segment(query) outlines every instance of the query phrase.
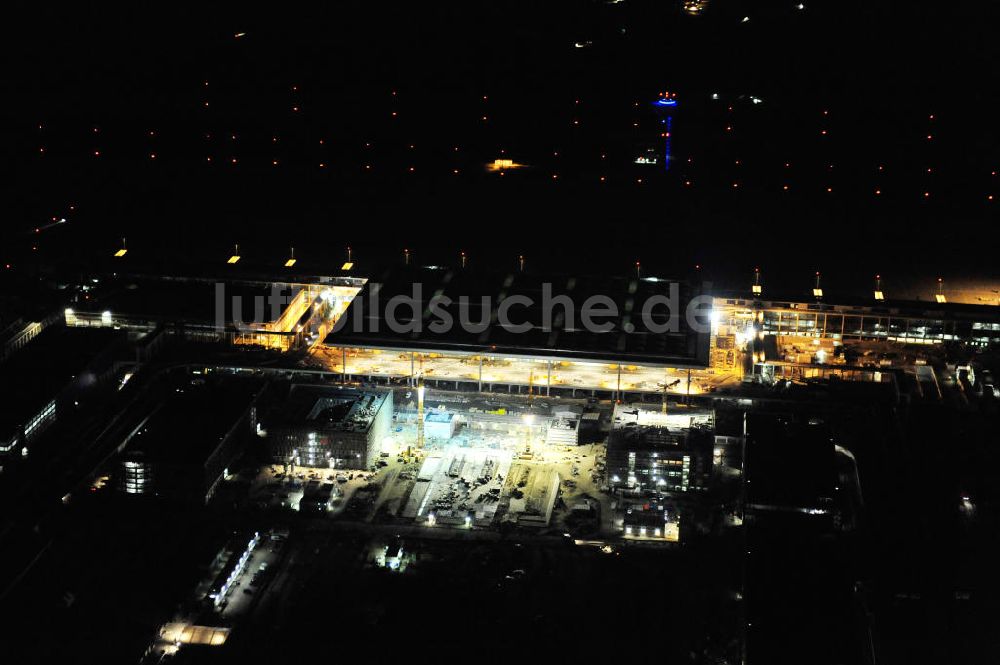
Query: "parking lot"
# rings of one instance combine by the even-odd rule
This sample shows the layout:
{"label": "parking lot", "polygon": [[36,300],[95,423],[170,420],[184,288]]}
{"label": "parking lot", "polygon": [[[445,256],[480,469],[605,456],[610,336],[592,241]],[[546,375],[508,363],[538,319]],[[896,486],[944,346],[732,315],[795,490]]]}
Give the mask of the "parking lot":
{"label": "parking lot", "polygon": [[331,516],[342,512],[354,493],[360,488],[365,486],[376,478],[376,473],[361,471],[321,469],[306,467],[293,467],[288,471],[280,465],[271,465],[263,468],[255,479],[251,487],[249,498],[251,505],[259,509],[279,510],[284,509],[299,511],[304,492],[308,483],[312,481],[329,487],[331,491],[331,501],[327,511]]}
{"label": "parking lot", "polygon": [[218,614],[224,623],[235,622],[251,610],[258,596],[262,592],[276,572],[284,551],[285,541],[262,534],[261,541],[248,559],[241,574],[236,578],[226,598],[219,607]]}

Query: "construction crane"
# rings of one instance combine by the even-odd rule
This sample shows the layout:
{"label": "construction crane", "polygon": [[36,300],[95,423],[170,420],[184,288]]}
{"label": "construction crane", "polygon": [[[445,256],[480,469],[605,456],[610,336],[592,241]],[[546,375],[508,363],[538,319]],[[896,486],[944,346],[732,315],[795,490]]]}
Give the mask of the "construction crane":
{"label": "construction crane", "polygon": [[665,415],[667,413],[668,395],[668,390],[676,386],[680,383],[681,379],[676,379],[675,381],[669,382],[665,380],[657,384],[658,386],[662,388],[662,404],[661,413]]}
{"label": "construction crane", "polygon": [[523,421],[526,426],[525,451],[519,456],[523,459],[532,459],[533,455],[531,446],[534,422],[536,417],[532,414],[527,414],[523,416]]}
{"label": "construction crane", "polygon": [[418,450],[422,450],[424,446],[424,404],[425,388],[422,376],[418,377],[417,394],[418,403],[417,406],[417,439],[416,446]]}

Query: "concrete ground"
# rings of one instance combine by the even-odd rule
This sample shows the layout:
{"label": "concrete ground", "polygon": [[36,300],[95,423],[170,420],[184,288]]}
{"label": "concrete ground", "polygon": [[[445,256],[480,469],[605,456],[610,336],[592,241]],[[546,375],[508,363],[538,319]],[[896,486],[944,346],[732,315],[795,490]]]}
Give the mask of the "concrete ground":
{"label": "concrete ground", "polygon": [[[551,373],[547,361],[502,358],[484,359],[481,371],[478,357],[447,356],[439,354],[422,354],[414,363],[410,353],[373,349],[349,349],[345,356],[339,348],[317,345],[308,359],[308,364],[333,372],[354,375],[403,378],[421,374],[431,379],[482,383],[486,386],[494,384],[530,386],[542,391],[547,387],[575,388],[582,390],[619,390],[633,392],[663,392],[665,383],[669,394],[687,394],[687,369],[652,367],[598,363],[553,361]],[[703,369],[691,371],[691,395],[740,383],[741,376],[734,370]]]}

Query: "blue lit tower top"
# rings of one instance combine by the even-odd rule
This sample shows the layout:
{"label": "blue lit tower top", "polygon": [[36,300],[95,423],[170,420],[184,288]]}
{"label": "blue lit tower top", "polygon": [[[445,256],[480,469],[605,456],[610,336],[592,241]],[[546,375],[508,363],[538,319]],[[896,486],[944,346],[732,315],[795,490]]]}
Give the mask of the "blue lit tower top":
{"label": "blue lit tower top", "polygon": [[653,102],[655,106],[662,108],[669,108],[676,107],[678,103],[676,93],[665,91],[660,93],[659,94],[659,98]]}

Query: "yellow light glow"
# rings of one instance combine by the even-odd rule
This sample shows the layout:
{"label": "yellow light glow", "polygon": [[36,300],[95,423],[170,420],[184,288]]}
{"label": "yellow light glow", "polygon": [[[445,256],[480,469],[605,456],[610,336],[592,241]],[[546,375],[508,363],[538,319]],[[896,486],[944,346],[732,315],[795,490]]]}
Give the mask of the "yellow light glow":
{"label": "yellow light glow", "polygon": [[493,162],[486,165],[487,171],[495,171],[493,172],[522,168],[524,165],[513,161],[512,159],[504,158],[502,159],[495,159]]}
{"label": "yellow light glow", "polygon": [[179,623],[168,623],[161,628],[160,635],[162,639],[173,643],[188,644],[215,646],[221,646],[226,642],[230,628],[194,625]]}
{"label": "yellow light glow", "polygon": [[884,295],[882,291],[877,289],[874,293],[874,297],[875,299],[880,301],[884,300]]}
{"label": "yellow light glow", "polygon": [[119,258],[120,258],[125,256],[128,250],[124,248],[122,248],[115,252],[114,257]]}
{"label": "yellow light glow", "polygon": [[936,294],[935,296],[937,304],[938,303],[946,303],[947,301],[945,295],[941,294]]}
{"label": "yellow light glow", "polygon": [[288,268],[293,267],[296,263],[297,259],[291,258],[285,262],[284,266]]}
{"label": "yellow light glow", "polygon": [[342,265],[341,270],[346,271],[350,271],[353,267],[353,262],[346,262]]}
{"label": "yellow light glow", "polygon": [[227,263],[230,264],[234,264],[238,262],[241,258],[239,255],[233,255],[228,259]]}
{"label": "yellow light glow", "polygon": [[675,522],[666,522],[664,529],[664,537],[667,541],[674,542],[679,542],[679,523]]}
{"label": "yellow light glow", "polygon": [[755,295],[759,295],[762,293],[762,289],[761,285],[753,285],[752,288],[752,293]]}
{"label": "yellow light glow", "polygon": [[820,288],[814,288],[812,291],[814,296],[817,297],[822,297],[823,295],[823,290]]}

